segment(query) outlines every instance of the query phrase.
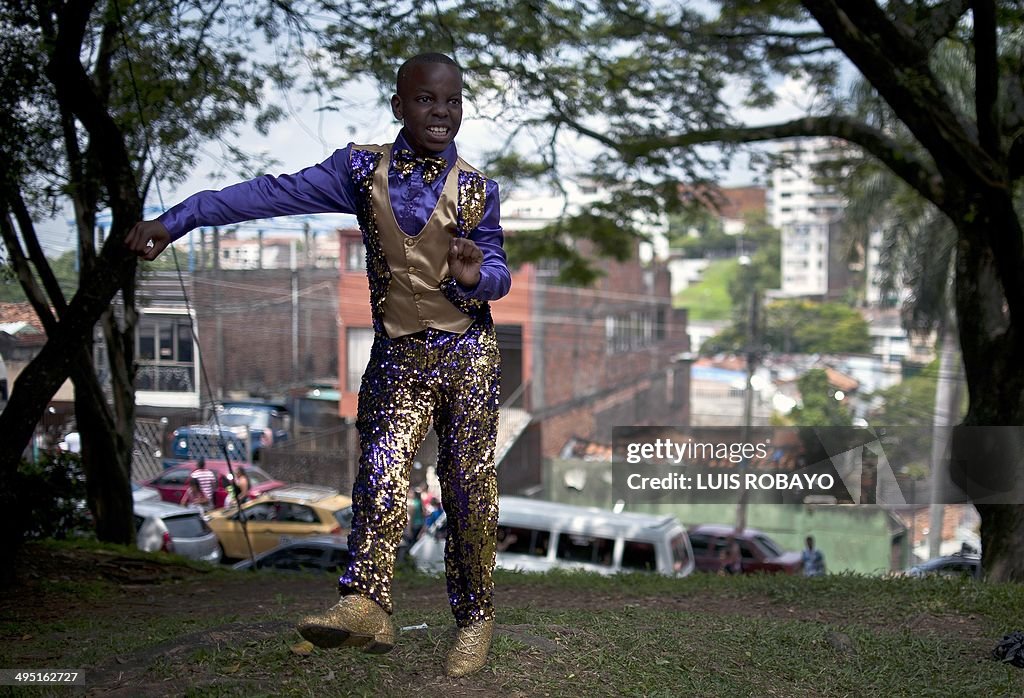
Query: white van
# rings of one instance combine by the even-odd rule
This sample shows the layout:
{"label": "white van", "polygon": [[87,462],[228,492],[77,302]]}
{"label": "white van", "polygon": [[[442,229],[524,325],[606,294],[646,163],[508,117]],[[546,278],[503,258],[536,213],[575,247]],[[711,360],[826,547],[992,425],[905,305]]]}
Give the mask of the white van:
{"label": "white van", "polygon": [[[638,571],[651,571],[670,576],[686,576],[694,570],[692,549],[685,529],[674,516],[619,512],[503,495],[499,500],[498,538],[496,564],[498,568],[525,571],[545,571],[557,568],[579,569],[605,574]],[[428,572],[443,572],[446,521],[443,515],[412,545],[409,553],[418,568]]]}

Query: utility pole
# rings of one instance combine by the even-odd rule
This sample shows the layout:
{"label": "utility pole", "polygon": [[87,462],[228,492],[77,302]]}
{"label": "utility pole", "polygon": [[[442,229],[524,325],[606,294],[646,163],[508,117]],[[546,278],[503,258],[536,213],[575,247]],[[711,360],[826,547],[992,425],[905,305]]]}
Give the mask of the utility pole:
{"label": "utility pole", "polygon": [[933,417],[931,445],[931,481],[930,514],[928,538],[928,559],[941,555],[942,532],[945,508],[943,498],[949,476],[947,467],[953,427],[959,417],[961,364],[954,316],[950,310],[942,324],[940,356]]}
{"label": "utility pole", "polygon": [[[214,283],[213,292],[213,312],[215,320],[217,367],[217,386],[218,396],[223,399],[226,376],[225,347],[224,339],[223,316],[221,311],[220,266],[220,232],[218,227],[214,227],[212,233]],[[214,410],[216,406],[211,406]]]}
{"label": "utility pole", "polygon": [[[741,444],[750,444],[753,416],[753,408],[754,394],[753,379],[760,359],[760,323],[759,319],[760,303],[760,292],[756,286],[751,290],[748,324],[746,355],[747,372],[744,393],[744,401],[743,420],[741,426]],[[746,528],[748,497],[745,487],[741,491],[736,514],[736,529],[737,533],[741,532]],[[739,259],[741,267],[749,266],[750,262],[749,257],[743,256]],[[749,459],[745,457],[741,465],[741,471],[745,471],[749,465]],[[741,478],[746,474],[741,472]]]}
{"label": "utility pole", "polygon": [[299,373],[299,323],[298,319],[299,311],[298,305],[299,301],[299,291],[296,247],[297,241],[292,238],[290,248],[291,290],[291,342],[292,364],[292,375],[293,381],[297,381]]}

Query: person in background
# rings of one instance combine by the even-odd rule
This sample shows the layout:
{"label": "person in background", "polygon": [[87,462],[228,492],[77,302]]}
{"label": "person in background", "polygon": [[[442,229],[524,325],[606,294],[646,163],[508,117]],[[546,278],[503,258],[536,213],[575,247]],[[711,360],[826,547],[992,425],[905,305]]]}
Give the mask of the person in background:
{"label": "person in background", "polygon": [[811,535],[806,538],[806,546],[802,552],[803,573],[805,577],[823,576],[826,571],[823,553],[815,547],[814,539]]}
{"label": "person in background", "polygon": [[196,467],[191,474],[190,481],[197,481],[201,490],[208,501],[210,509],[215,506],[215,492],[217,480],[217,475],[206,466],[205,458],[198,458]]}
{"label": "person in background", "polygon": [[180,501],[180,505],[186,507],[197,507],[203,511],[208,511],[211,507],[211,501],[202,490],[199,481],[193,478],[190,478],[186,489]]}
{"label": "person in background", "polygon": [[236,469],[234,484],[236,502],[239,506],[248,500],[250,488],[250,481],[246,471],[242,468]]}
{"label": "person in background", "polygon": [[720,561],[720,573],[730,575],[742,573],[742,557],[739,545],[735,538],[730,537],[727,541],[725,546],[721,552],[719,557]]}

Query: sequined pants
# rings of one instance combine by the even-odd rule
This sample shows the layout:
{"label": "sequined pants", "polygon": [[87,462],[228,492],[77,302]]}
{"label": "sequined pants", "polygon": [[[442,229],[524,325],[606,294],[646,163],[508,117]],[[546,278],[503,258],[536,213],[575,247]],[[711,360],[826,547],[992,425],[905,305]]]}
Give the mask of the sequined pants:
{"label": "sequined pants", "polygon": [[492,599],[498,505],[496,471],[494,461],[500,367],[499,353],[492,323],[489,318],[478,321],[462,335],[432,329],[393,340],[378,332],[360,388],[357,422],[362,457],[353,490],[353,521],[348,543],[352,562],[338,581],[342,593],[361,592],[392,613],[391,588],[396,552],[407,524],[407,496],[412,461],[432,422],[438,437],[437,473],[448,523],[445,556],[448,596],[458,626],[465,626],[494,616]]}

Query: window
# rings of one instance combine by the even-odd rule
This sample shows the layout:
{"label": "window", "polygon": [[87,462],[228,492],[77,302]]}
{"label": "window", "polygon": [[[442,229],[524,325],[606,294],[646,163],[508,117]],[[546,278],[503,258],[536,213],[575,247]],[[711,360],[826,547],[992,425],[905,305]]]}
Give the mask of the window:
{"label": "window", "polygon": [[708,536],[702,534],[690,535],[691,546],[695,555],[703,555],[709,553],[709,540]]}
{"label": "window", "polygon": [[346,387],[347,392],[358,392],[363,374],[369,361],[373,338],[373,328],[347,328],[347,355],[348,373]]}
{"label": "window", "polygon": [[184,469],[180,468],[167,471],[156,480],[156,484],[165,485],[178,485],[187,483],[191,474],[191,469]]}
{"label": "window", "polygon": [[689,562],[690,558],[689,552],[686,545],[684,534],[677,534],[671,541],[671,546],[673,561],[673,570],[678,571],[683,570]]}
{"label": "window", "polygon": [[138,360],[138,369],[135,388],[142,390],[169,392],[196,392],[195,375],[194,346],[189,319],[181,316],[151,316],[145,316],[139,321],[137,330],[136,353]]}
{"label": "window", "polygon": [[558,559],[574,562],[580,562],[608,566],[612,565],[612,555],[614,548],[614,541],[610,539],[564,533],[559,535],[556,555]]}
{"label": "window", "polygon": [[759,556],[755,553],[754,546],[751,542],[743,540],[739,541],[738,540],[741,553],[741,559],[744,561],[755,561],[759,559]]}
{"label": "window", "polygon": [[165,518],[164,522],[172,538],[199,538],[208,534],[209,530],[204,519],[200,516],[196,514],[190,515],[174,516]]}
{"label": "window", "polygon": [[636,310],[615,315],[606,315],[605,320],[606,354],[611,354],[636,350],[650,346],[657,341],[664,339],[664,332],[665,312],[664,308],[653,308],[642,310]]}
{"label": "window", "polygon": [[311,546],[293,546],[267,556],[256,564],[261,568],[268,568],[297,571],[306,570],[322,570],[325,566],[323,558],[324,554],[322,549]]}
{"label": "window", "polygon": [[783,555],[783,550],[771,539],[763,535],[759,535],[754,539],[757,544],[771,556],[779,556]]}
{"label": "window", "polygon": [[364,243],[360,240],[349,240],[346,244],[346,270],[351,271],[366,271],[366,253]]}
{"label": "window", "polygon": [[499,526],[497,532],[497,551],[507,553],[529,555],[542,557],[547,555],[549,547],[550,535],[549,531],[531,529],[527,528],[506,526]]}
{"label": "window", "polygon": [[313,510],[306,506],[293,503],[280,503],[277,513],[277,520],[281,522],[307,524],[313,524],[319,522],[318,518]]}
{"label": "window", "polygon": [[621,563],[622,569],[633,569],[649,571],[657,571],[656,551],[654,544],[647,542],[625,540],[624,544]]}
{"label": "window", "polygon": [[274,505],[268,502],[264,502],[247,508],[233,515],[231,520],[239,520],[240,516],[243,512],[247,521],[271,521],[275,520],[276,512]]}

